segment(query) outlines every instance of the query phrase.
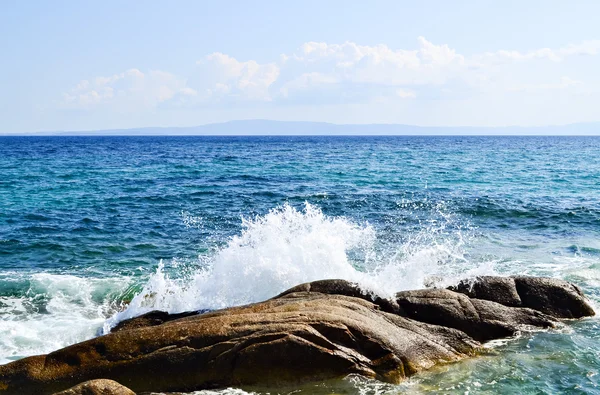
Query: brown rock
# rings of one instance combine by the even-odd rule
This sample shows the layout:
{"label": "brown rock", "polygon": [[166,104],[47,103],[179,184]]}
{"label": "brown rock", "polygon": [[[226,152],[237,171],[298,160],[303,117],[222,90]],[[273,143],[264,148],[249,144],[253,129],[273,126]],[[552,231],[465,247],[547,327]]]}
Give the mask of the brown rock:
{"label": "brown rock", "polygon": [[587,316],[592,316],[596,313],[588,303],[582,291],[575,285],[563,280],[550,278],[518,276],[514,278],[516,287],[524,306],[538,310],[557,318],[579,318]]}
{"label": "brown rock", "polygon": [[97,379],[84,382],[68,389],[54,394],[55,395],[135,395],[135,393],[128,388],[123,386],[115,381],[104,379]]}
{"label": "brown rock", "polygon": [[456,286],[448,288],[454,291],[462,293],[472,298],[483,299],[496,302],[508,306],[525,307],[540,311],[555,318],[579,318],[587,316],[593,316],[595,312],[586,299],[582,292],[577,286],[566,281],[552,278],[519,276],[509,277],[481,276],[469,281],[462,281]]}
{"label": "brown rock", "polygon": [[495,302],[479,299],[471,299],[463,294],[443,289],[426,289],[422,290],[400,292],[396,295],[398,303],[406,313],[408,317],[420,321],[461,330],[478,341],[486,341],[511,336],[526,326],[531,326],[541,328],[553,327],[556,323],[552,318],[538,311],[526,308],[520,308],[508,307]]}
{"label": "brown rock", "polygon": [[99,378],[109,378],[117,381],[137,392],[148,391],[190,391],[199,389],[246,385],[271,386],[341,377],[354,373],[388,382],[398,382],[407,376],[440,363],[455,361],[475,353],[480,345],[461,331],[418,322],[379,310],[377,306],[360,298],[311,292],[296,292],[265,302],[183,318],[160,325],[120,331],[71,346],[44,356],[29,357],[0,367],[0,381],[4,386],[0,394],[47,394],[62,390],[84,381]]}
{"label": "brown rock", "polygon": [[448,287],[450,290],[462,293],[466,295],[470,298],[482,299],[496,302],[506,306],[517,307],[522,307],[522,302],[516,288],[514,278],[508,277],[486,276],[479,276],[472,280],[464,280],[455,286]]}
{"label": "brown rock", "polygon": [[397,303],[365,293],[354,284],[341,280],[320,281],[297,286],[268,301],[201,314],[196,312],[171,315],[157,311],[122,323],[115,332],[44,355],[31,357],[0,366],[0,395],[23,394],[51,394],[92,379],[113,379],[137,392],[167,392],[256,385],[267,387],[338,378],[352,373],[393,383],[436,364],[455,361],[477,353],[481,341],[509,336],[524,325],[547,327],[555,324],[554,318],[570,318],[594,314],[578,287],[563,281],[541,278],[516,277],[508,279],[480,276],[472,287],[456,286],[457,291],[430,289],[397,293]]}
{"label": "brown rock", "polygon": [[314,292],[326,294],[332,294],[356,297],[376,304],[382,310],[394,314],[403,315],[395,300],[381,298],[381,297],[359,287],[358,284],[339,279],[331,279],[329,280],[320,280],[301,284],[285,291],[273,299],[279,298],[288,294],[298,292]]}
{"label": "brown rock", "polygon": [[163,324],[167,322],[172,321],[191,316],[200,314],[203,312],[188,312],[171,314],[161,311],[152,311],[140,316],[120,322],[115,327],[111,329],[112,333],[124,330],[136,329],[137,328],[154,326]]}

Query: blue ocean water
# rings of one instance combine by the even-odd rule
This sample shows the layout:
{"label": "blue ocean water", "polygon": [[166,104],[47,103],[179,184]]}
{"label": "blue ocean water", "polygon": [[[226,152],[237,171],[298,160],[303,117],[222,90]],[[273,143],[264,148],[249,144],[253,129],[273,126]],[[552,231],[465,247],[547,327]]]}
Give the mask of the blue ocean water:
{"label": "blue ocean water", "polygon": [[[531,274],[564,278],[581,286],[595,305],[600,297],[600,137],[340,137],[295,137],[0,137],[0,363],[53,350],[101,334],[117,321],[154,309],[173,311],[223,307],[263,300],[301,282],[325,278],[347,278],[384,294],[431,285],[446,285],[476,274]],[[525,335],[491,347],[488,356],[437,368],[394,387],[350,377],[342,383],[322,383],[318,391],[341,393],[600,393],[600,322],[595,318],[570,322],[558,330]],[[315,394],[315,386],[295,390]]]}

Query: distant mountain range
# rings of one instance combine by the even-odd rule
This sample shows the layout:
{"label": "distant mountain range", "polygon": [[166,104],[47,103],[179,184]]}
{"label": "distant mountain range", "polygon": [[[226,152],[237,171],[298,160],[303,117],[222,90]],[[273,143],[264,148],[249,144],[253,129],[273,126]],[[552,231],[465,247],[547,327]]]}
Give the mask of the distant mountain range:
{"label": "distant mountain range", "polygon": [[152,136],[175,135],[180,136],[203,135],[319,135],[600,135],[600,123],[582,123],[554,126],[524,127],[515,126],[507,127],[438,127],[395,124],[336,124],[321,122],[294,122],[263,120],[241,120],[190,127],[153,127],[88,131],[61,131],[26,133],[6,133],[3,135],[64,136]]}

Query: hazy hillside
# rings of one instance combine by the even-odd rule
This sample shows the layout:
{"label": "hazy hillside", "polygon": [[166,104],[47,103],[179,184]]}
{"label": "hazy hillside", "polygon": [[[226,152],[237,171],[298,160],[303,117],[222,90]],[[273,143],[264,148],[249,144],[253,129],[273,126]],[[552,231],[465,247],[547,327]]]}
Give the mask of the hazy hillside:
{"label": "hazy hillside", "polygon": [[[57,131],[20,134],[18,135],[37,135],[41,136],[58,135],[173,135],[600,135],[600,123],[584,123],[556,126],[528,127],[426,127],[419,126],[396,124],[336,124],[320,122],[293,122],[262,120],[241,120],[222,123],[217,123],[191,127],[157,127],[88,131]],[[10,132],[4,135],[12,135]]]}

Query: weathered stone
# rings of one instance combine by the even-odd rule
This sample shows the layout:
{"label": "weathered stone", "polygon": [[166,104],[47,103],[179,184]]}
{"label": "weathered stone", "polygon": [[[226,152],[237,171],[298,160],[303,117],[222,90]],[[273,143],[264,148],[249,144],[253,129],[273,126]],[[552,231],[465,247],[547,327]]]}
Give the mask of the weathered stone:
{"label": "weathered stone", "polygon": [[479,341],[486,341],[514,335],[518,331],[526,326],[530,326],[542,328],[553,327],[556,323],[552,318],[538,311],[526,308],[520,308],[508,307],[495,302],[479,299],[471,299],[463,294],[443,289],[425,289],[421,290],[399,292],[396,296],[399,304],[408,317],[419,321],[454,328],[462,331]]}
{"label": "weathered stone", "polygon": [[391,299],[385,299],[361,288],[355,283],[339,279],[333,279],[329,280],[320,280],[301,284],[285,291],[273,299],[275,299],[291,293],[300,292],[316,292],[326,294],[332,294],[349,296],[363,299],[376,304],[383,311],[399,315],[403,315],[401,310],[395,301]]}
{"label": "weathered stone", "polygon": [[448,287],[450,290],[462,293],[471,298],[483,299],[496,302],[506,306],[518,307],[522,307],[522,302],[516,288],[514,278],[508,277],[486,276],[480,276],[470,280],[464,280],[460,282],[455,286]]}
{"label": "weathered stone", "polygon": [[556,318],[579,318],[587,316],[593,316],[595,313],[578,287],[566,281],[552,278],[519,276],[509,277],[481,276],[469,281],[462,281],[456,286],[448,288],[454,291],[462,293],[470,297],[492,301],[508,306],[526,307],[537,310]]}
{"label": "weathered stone", "polygon": [[593,309],[588,303],[582,291],[575,285],[563,280],[548,278],[519,276],[514,278],[516,287],[524,306],[538,310],[557,318],[579,318],[587,316],[591,316],[595,314]]}
{"label": "weathered stone", "polygon": [[84,382],[68,389],[54,394],[55,395],[135,395],[135,393],[128,388],[112,380],[102,379],[97,379]]}
{"label": "weathered stone", "polygon": [[418,322],[382,311],[374,304],[359,298],[310,292],[295,292],[261,303],[218,311],[167,322],[161,325],[120,331],[71,346],[44,356],[29,357],[0,367],[0,382],[4,384],[2,394],[46,394],[62,390],[84,381],[96,378],[109,378],[117,381],[137,392],[150,391],[189,391],[198,389],[257,384],[271,386],[341,377],[354,373],[388,382],[398,382],[405,377],[439,363],[455,361],[475,353],[480,344],[458,330]]}
{"label": "weathered stone", "polygon": [[110,329],[112,333],[124,330],[136,329],[137,328],[154,326],[163,324],[167,322],[172,321],[191,316],[194,316],[202,313],[205,311],[197,311],[171,314],[161,311],[152,311],[131,319],[125,320],[119,323],[114,328]]}
{"label": "weathered stone", "polygon": [[470,287],[456,286],[457,291],[430,289],[397,293],[397,302],[375,297],[363,292],[354,284],[341,280],[320,281],[297,286],[268,301],[201,314],[196,312],[173,315],[155,312],[124,322],[112,333],[44,355],[31,357],[0,366],[0,395],[20,394],[50,394],[93,379],[113,379],[137,392],[166,392],[255,385],[267,387],[331,379],[357,374],[393,383],[436,364],[455,361],[477,353],[482,341],[509,336],[524,326],[549,327],[555,324],[554,318],[570,318],[594,314],[578,288],[564,281],[523,277],[507,279],[481,277]]}

